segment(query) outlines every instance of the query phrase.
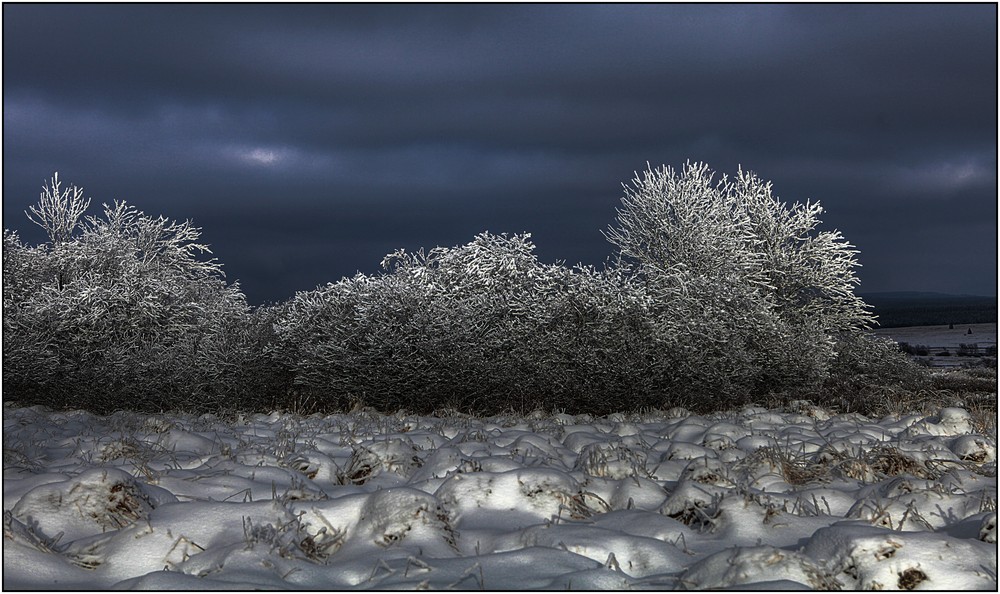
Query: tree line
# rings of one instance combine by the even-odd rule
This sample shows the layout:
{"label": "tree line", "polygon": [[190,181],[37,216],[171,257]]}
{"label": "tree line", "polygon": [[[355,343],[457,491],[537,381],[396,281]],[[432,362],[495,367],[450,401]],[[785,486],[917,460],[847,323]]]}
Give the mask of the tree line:
{"label": "tree line", "polygon": [[540,263],[529,234],[480,234],[463,246],[387,254],[377,275],[361,274],[296,294],[282,304],[249,307],[237,283],[229,283],[193,224],[149,216],[123,201],[104,206],[101,215],[89,215],[82,188],[62,185],[57,173],[46,184],[27,217],[47,231],[48,241],[33,247],[5,228],[3,240],[3,379],[7,399],[62,408],[211,411],[298,408],[332,411],[359,405],[426,412],[447,408],[482,414],[538,408],[595,413],[665,407],[721,408],[776,394],[819,394],[835,385],[903,385],[916,373],[893,345],[866,334],[874,321],[868,306],[854,294],[857,251],[836,231],[819,231],[819,203],[786,205],[773,195],[771,184],[742,169],[733,179],[716,175],[704,163],[688,163],[679,172],[667,166],[639,173],[626,188],[615,224],[604,233],[617,250],[604,267]]}

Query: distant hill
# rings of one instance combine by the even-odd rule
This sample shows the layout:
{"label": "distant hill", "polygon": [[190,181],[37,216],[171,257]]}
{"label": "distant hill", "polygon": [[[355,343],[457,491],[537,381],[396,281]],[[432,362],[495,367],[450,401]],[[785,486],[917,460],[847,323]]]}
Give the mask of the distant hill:
{"label": "distant hill", "polygon": [[879,328],[954,324],[964,324],[997,322],[997,297],[961,295],[927,292],[882,292],[858,294],[864,301],[874,307],[874,313],[878,316]]}

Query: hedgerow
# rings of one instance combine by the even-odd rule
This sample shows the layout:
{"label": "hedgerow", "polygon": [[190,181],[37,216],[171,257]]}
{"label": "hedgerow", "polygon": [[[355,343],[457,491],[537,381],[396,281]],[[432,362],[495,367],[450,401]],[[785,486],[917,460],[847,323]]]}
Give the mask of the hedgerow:
{"label": "hedgerow", "polygon": [[688,164],[679,172],[667,167],[647,171],[626,188],[616,225],[605,233],[619,251],[603,268],[540,263],[529,234],[480,234],[463,246],[387,254],[377,275],[360,274],[302,292],[275,306],[251,308],[236,283],[228,283],[193,224],[152,217],[121,201],[105,207],[101,216],[83,216],[90,204],[79,187],[64,189],[55,175],[28,216],[47,231],[48,243],[26,246],[15,233],[5,230],[3,244],[3,377],[7,395],[23,403],[107,411],[115,409],[255,410],[308,404],[312,410],[336,410],[362,405],[384,410],[430,411],[445,408],[483,414],[537,408],[595,413],[680,406],[696,409],[731,407],[775,394],[820,393],[834,386],[855,390],[885,384],[914,388],[927,378],[899,352],[866,336],[874,317],[854,293],[856,252],[836,231],[818,231],[822,209],[817,203],[787,205],[772,195],[772,185],[747,172],[717,180],[705,164]]}

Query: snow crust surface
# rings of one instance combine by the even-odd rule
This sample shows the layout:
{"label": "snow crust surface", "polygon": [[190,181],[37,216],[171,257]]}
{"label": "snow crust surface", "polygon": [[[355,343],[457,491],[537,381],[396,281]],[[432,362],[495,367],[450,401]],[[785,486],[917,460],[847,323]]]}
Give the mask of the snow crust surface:
{"label": "snow crust surface", "polygon": [[699,417],[682,410],[597,418],[564,414],[492,417],[383,415],[368,411],[333,416],[253,415],[227,422],[212,416],[59,413],[40,408],[4,408],[4,516],[3,585],[5,589],[648,589],[997,589],[996,436],[977,434],[973,417],[961,408],[872,420],[856,414],[838,415],[803,402],[782,411],[753,408]]}

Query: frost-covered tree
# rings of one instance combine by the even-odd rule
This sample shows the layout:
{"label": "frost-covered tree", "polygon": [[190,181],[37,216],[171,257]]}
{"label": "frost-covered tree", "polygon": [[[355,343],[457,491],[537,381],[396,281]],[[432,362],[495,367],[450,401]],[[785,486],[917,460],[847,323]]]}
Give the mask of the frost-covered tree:
{"label": "frost-covered tree", "polygon": [[617,225],[605,234],[626,260],[634,262],[661,309],[656,320],[661,337],[677,355],[671,364],[679,369],[679,374],[710,393],[737,395],[821,382],[836,352],[834,347],[841,332],[860,332],[874,321],[863,301],[854,295],[856,252],[836,231],[818,231],[822,209],[817,203],[786,205],[773,196],[771,184],[742,169],[734,179],[716,179],[704,163],[687,163],[680,172],[666,166],[636,175],[631,186],[626,185]]}
{"label": "frost-covered tree", "polygon": [[41,193],[38,204],[30,206],[26,214],[30,220],[45,230],[53,246],[68,241],[76,229],[83,214],[89,206],[91,199],[83,197],[83,189],[73,185],[64,189],[56,171]]}
{"label": "frost-covered tree", "polygon": [[[199,242],[200,230],[190,223],[151,217],[122,201],[105,207],[102,216],[80,217],[89,202],[81,199],[83,189],[73,186],[63,190],[55,175],[28,217],[48,231],[50,242],[32,249],[21,245],[14,234],[5,233],[4,282],[4,382],[15,397],[57,405],[77,404],[94,409],[207,407],[229,400],[248,383],[235,372],[263,355],[263,346],[245,338],[252,316],[237,285],[226,284],[220,263],[199,257],[209,249]],[[41,369],[27,374],[35,361],[45,361]]]}

